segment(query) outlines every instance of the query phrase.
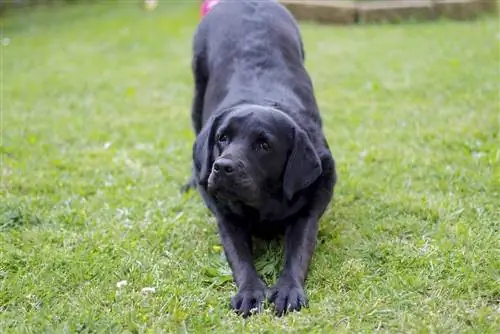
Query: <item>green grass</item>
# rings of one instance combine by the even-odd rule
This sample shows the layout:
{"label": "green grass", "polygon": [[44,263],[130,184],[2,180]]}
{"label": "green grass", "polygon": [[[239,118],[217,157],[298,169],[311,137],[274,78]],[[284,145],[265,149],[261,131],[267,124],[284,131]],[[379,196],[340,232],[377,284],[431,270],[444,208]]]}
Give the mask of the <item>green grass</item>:
{"label": "green grass", "polygon": [[[221,252],[214,222],[196,192],[182,197],[177,190],[190,174],[190,149],[193,141],[189,113],[192,91],[190,64],[191,37],[198,19],[198,2],[161,3],[157,10],[146,14],[135,2],[32,10],[2,17],[3,35],[11,40],[3,49],[0,233],[0,333],[119,332],[323,332],[498,333],[500,329],[500,266],[499,215],[500,163],[498,104],[498,22],[493,16],[473,22],[437,22],[417,24],[350,27],[332,27],[301,23],[307,54],[307,66],[313,79],[327,137],[338,165],[339,180],[334,201],[322,220],[319,241],[306,287],[311,308],[283,318],[274,318],[269,307],[261,315],[244,320],[229,311],[229,298],[236,290]],[[279,245],[265,246],[256,264],[271,284],[280,270],[281,252]],[[156,287],[156,293],[140,293],[143,287]],[[117,289],[117,282],[124,280],[129,284]]]}

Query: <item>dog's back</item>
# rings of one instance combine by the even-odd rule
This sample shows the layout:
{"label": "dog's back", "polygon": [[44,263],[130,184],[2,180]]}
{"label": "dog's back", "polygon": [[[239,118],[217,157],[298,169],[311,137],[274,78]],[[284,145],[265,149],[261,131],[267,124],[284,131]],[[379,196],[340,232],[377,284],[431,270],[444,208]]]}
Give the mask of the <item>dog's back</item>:
{"label": "dog's back", "polygon": [[[266,104],[280,106],[285,110],[297,111],[298,115],[290,115],[300,121],[300,112],[318,112],[310,79],[304,67],[304,54],[301,36],[294,18],[282,5],[273,0],[261,1],[243,0],[239,1],[221,1],[201,22],[196,33],[194,42],[195,66],[195,71],[203,72],[207,79],[205,96],[208,97],[203,102],[202,124],[214,112],[242,103]],[[320,122],[320,118],[313,114],[313,118]]]}

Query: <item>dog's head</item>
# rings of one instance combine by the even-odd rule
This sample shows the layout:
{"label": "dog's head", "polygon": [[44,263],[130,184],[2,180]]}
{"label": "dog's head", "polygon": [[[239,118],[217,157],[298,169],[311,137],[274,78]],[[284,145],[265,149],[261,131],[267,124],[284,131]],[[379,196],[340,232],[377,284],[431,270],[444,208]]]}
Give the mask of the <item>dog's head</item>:
{"label": "dog's head", "polygon": [[265,199],[264,194],[283,193],[290,201],[296,193],[312,184],[320,175],[322,171],[320,160],[307,134],[286,114],[273,108],[258,106],[242,106],[219,113],[208,121],[196,139],[193,152],[194,163],[198,173],[199,184],[206,186],[211,195],[222,200],[239,201],[253,207],[259,207]]}

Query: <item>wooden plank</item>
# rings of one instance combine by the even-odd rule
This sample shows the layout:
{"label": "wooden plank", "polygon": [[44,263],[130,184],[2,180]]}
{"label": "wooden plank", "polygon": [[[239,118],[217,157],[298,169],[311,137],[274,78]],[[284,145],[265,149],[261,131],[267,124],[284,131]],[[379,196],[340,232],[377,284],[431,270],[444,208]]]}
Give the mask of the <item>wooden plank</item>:
{"label": "wooden plank", "polygon": [[331,0],[280,0],[280,2],[287,7],[297,20],[306,21],[314,21],[322,23],[343,24],[354,24],[356,20],[356,3],[353,1]]}
{"label": "wooden plank", "polygon": [[433,0],[392,1],[370,1],[357,3],[359,22],[374,23],[383,22],[396,23],[407,20],[413,19],[418,21],[435,19],[435,14],[433,8]]}
{"label": "wooden plank", "polygon": [[476,0],[478,1],[482,11],[484,12],[493,13],[497,13],[498,11],[498,0]]}
{"label": "wooden plank", "polygon": [[497,12],[498,8],[498,0],[382,0],[378,1],[334,0],[278,0],[287,7],[297,20],[306,21],[314,21],[324,23],[342,24],[369,23],[378,23],[382,22],[395,23],[413,19],[419,21],[432,20],[442,17],[458,20],[467,20],[475,18],[482,12]]}
{"label": "wooden plank", "polygon": [[441,17],[448,18],[456,20],[468,20],[476,18],[482,11],[482,9],[480,1],[474,0],[434,0],[434,9],[437,17]]}

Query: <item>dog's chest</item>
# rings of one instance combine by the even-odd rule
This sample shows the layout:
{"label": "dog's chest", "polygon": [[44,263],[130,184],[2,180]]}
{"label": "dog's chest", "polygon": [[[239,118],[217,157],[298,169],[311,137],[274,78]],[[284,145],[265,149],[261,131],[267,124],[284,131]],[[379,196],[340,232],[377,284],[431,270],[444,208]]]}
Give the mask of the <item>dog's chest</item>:
{"label": "dog's chest", "polygon": [[286,228],[290,223],[290,219],[286,219],[282,220],[276,221],[265,220],[251,221],[251,230],[252,234],[258,237],[265,239],[271,239],[278,236],[284,234]]}
{"label": "dog's chest", "polygon": [[306,203],[305,198],[300,198],[291,205],[281,202],[281,205],[277,205],[276,203],[272,206],[272,210],[263,210],[251,220],[251,229],[254,234],[263,237],[272,237],[284,233],[286,229],[286,227],[293,223],[300,215],[301,210],[304,209]]}
{"label": "dog's chest", "polygon": [[240,217],[242,223],[247,224],[250,228],[252,234],[265,239],[274,237],[284,233],[287,226],[294,223],[300,216],[302,211],[307,209],[307,201],[304,195],[299,197],[292,203],[287,203],[283,201],[279,201],[268,199],[267,205],[260,208],[260,210],[246,206],[240,202],[226,202],[224,206],[224,211],[229,212],[235,217]]}

